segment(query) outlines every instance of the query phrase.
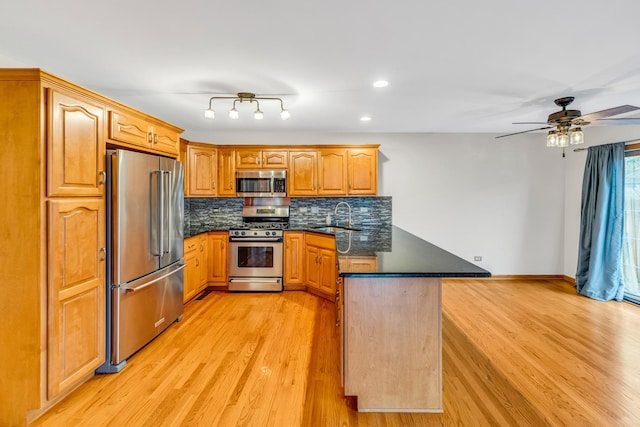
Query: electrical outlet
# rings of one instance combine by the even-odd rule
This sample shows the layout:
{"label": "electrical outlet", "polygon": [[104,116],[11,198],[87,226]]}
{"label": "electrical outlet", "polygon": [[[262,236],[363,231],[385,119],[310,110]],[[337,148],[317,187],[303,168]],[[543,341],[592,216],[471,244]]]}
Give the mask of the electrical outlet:
{"label": "electrical outlet", "polygon": [[212,213],[216,214],[220,213],[220,208],[213,208],[212,211]]}
{"label": "electrical outlet", "polygon": [[360,237],[360,241],[368,241],[368,236],[366,235],[361,235]]}
{"label": "electrical outlet", "polygon": [[307,211],[307,207],[300,207],[299,210],[300,213],[306,213]]}
{"label": "electrical outlet", "polygon": [[482,261],[482,256],[474,256],[474,261]]}
{"label": "electrical outlet", "polygon": [[360,212],[363,213],[367,213],[368,211],[368,207],[360,207]]}
{"label": "electrical outlet", "polygon": [[317,206],[312,206],[311,209],[311,213],[314,214],[318,214],[319,212],[319,210]]}

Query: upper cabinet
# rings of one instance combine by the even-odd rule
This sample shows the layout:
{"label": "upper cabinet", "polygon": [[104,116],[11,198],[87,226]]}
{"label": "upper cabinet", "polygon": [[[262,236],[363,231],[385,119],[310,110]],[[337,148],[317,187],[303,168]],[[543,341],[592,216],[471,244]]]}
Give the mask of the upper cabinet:
{"label": "upper cabinet", "polygon": [[289,175],[288,180],[289,196],[333,196],[356,195],[377,195],[377,147],[350,148],[322,148],[316,151],[289,151]]}
{"label": "upper cabinet", "polygon": [[[347,146],[276,146],[270,149],[252,146],[248,147],[225,145],[213,145],[195,142],[187,144],[187,159],[186,175],[188,184],[185,196],[203,196],[236,197],[235,174],[237,170],[248,169],[286,169],[288,185],[287,192],[290,197],[343,196],[377,196],[378,166],[377,145]],[[213,153],[217,148],[217,155]],[[213,159],[217,156],[217,162]]]}
{"label": "upper cabinet", "polygon": [[209,147],[199,145],[197,146],[189,146],[187,150],[188,166],[187,164],[188,184],[188,195],[193,196],[215,196],[217,189],[217,166],[216,157],[217,151],[213,146]]}
{"label": "upper cabinet", "polygon": [[104,161],[105,143],[104,133],[105,127],[105,106],[96,101],[77,94],[68,93],[62,89],[56,88],[47,88],[48,112],[49,119],[47,123],[47,154],[48,158],[47,181],[47,192],[49,196],[103,196],[106,178]]}
{"label": "upper cabinet", "polygon": [[286,169],[288,166],[288,152],[285,150],[271,150],[249,149],[235,149],[235,169],[257,169],[261,168],[268,169]]}
{"label": "upper cabinet", "polygon": [[128,113],[114,110],[109,110],[109,139],[124,144],[133,148],[140,148],[161,154],[168,154],[174,156],[179,156],[179,130],[153,122],[149,119],[132,113]]}

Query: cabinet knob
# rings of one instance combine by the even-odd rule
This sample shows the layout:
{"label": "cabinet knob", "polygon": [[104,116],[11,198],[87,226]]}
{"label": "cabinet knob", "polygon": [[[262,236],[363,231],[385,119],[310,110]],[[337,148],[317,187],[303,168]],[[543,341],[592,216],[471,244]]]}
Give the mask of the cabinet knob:
{"label": "cabinet knob", "polygon": [[153,141],[153,136],[152,132],[148,132],[147,139],[149,143],[152,143]]}
{"label": "cabinet knob", "polygon": [[199,264],[199,258],[196,258],[196,266],[199,266],[200,262]]}
{"label": "cabinet knob", "polygon": [[156,134],[154,134],[154,144],[157,144],[158,142],[158,135]]}
{"label": "cabinet knob", "polygon": [[216,187],[215,181],[213,181],[212,184],[212,189],[215,189]]}
{"label": "cabinet knob", "polygon": [[99,249],[100,257],[100,261],[105,261],[106,259],[106,248],[103,247]]}

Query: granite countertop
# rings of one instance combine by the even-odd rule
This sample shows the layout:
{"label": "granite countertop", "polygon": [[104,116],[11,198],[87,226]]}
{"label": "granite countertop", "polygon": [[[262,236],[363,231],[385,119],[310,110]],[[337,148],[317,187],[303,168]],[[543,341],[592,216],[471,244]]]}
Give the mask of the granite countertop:
{"label": "granite countertop", "polygon": [[[400,228],[392,225],[389,230],[379,229],[347,232],[343,231],[335,231],[338,258],[349,257],[377,257],[377,271],[363,272],[345,271],[344,262],[339,275],[345,277],[490,277],[491,273]],[[363,232],[373,233],[364,240],[360,240]],[[312,229],[307,231],[316,231]]]}

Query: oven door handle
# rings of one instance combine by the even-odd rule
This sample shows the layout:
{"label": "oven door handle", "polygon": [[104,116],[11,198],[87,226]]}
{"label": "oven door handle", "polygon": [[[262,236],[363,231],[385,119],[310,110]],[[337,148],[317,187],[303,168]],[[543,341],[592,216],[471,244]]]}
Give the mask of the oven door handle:
{"label": "oven door handle", "polygon": [[230,242],[244,242],[248,243],[253,242],[281,242],[284,240],[280,237],[241,237],[236,238],[234,237],[230,237]]}

